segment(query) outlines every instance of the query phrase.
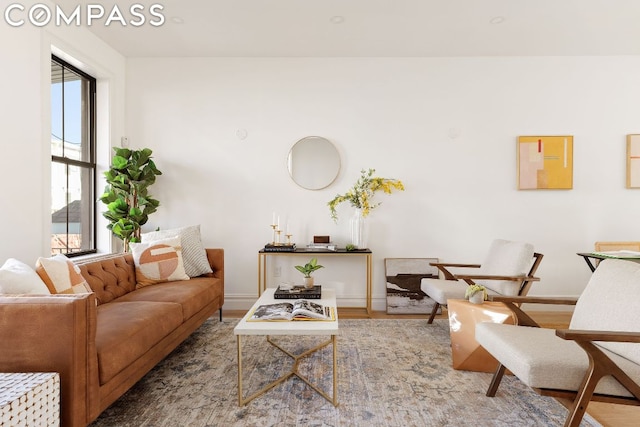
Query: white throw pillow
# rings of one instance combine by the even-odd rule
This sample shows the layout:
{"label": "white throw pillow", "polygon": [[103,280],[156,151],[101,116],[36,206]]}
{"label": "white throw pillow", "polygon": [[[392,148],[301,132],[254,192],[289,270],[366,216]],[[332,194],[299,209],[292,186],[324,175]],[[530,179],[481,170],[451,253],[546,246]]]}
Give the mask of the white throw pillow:
{"label": "white throw pillow", "polygon": [[9,258],[0,269],[0,294],[50,294],[49,290],[35,270],[26,264],[14,258]]}
{"label": "white throw pillow", "polygon": [[150,242],[175,236],[180,236],[182,249],[182,255],[186,274],[190,277],[196,277],[208,273],[213,273],[208,261],[205,249],[202,243],[201,238],[200,225],[194,225],[180,228],[143,233],[141,237],[142,242]]}
{"label": "white throw pillow", "polygon": [[189,276],[185,272],[183,264],[182,253],[179,236],[170,238],[144,243],[130,243],[135,265],[137,283],[136,288],[140,288],[146,286],[169,281],[185,280],[189,280]]}

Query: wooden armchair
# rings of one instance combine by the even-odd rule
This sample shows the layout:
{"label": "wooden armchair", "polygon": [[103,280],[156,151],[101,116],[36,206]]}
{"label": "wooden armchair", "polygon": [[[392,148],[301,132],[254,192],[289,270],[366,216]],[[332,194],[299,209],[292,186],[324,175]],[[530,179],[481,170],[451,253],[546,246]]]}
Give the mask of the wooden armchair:
{"label": "wooden armchair", "polygon": [[[421,282],[421,290],[436,302],[427,323],[431,324],[440,306],[446,305],[448,299],[464,299],[466,287],[477,283],[484,286],[490,296],[505,295],[514,296],[527,294],[533,282],[540,280],[534,276],[544,255],[535,253],[531,244],[497,239],[492,242],[485,260],[482,264],[446,263],[430,263],[442,272],[444,279],[424,278]],[[465,268],[464,272],[451,272],[452,268]]]}
{"label": "wooden armchair", "polygon": [[[506,368],[541,395],[557,397],[570,410],[564,426],[578,427],[590,401],[640,405],[640,304],[640,264],[623,260],[610,259],[603,261],[592,277],[579,299],[530,297],[493,297],[492,301],[503,301],[518,317],[518,326],[490,323],[476,324],[476,339],[500,364],[493,377],[486,394],[489,398],[495,396]],[[576,304],[569,328],[557,330],[541,328],[518,305],[524,303]]]}

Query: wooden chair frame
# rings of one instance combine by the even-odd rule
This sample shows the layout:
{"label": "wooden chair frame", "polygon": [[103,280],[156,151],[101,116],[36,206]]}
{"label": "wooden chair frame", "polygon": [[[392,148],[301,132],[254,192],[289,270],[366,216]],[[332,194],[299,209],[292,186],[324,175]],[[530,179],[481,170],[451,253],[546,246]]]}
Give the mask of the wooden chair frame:
{"label": "wooden chair frame", "polygon": [[[475,284],[474,280],[500,280],[521,282],[518,294],[520,296],[526,296],[533,282],[541,280],[534,276],[542,260],[543,255],[536,252],[533,257],[533,263],[527,275],[525,276],[510,276],[492,275],[470,274],[455,274],[448,270],[448,268],[458,267],[459,268],[480,268],[482,264],[446,263],[431,263],[430,265],[437,267],[443,274],[446,280],[463,281],[469,286]],[[428,324],[432,323],[441,304],[435,302],[433,309],[428,320]]]}
{"label": "wooden chair frame", "polygon": [[[562,339],[575,341],[587,354],[589,361],[589,366],[578,390],[563,390],[540,388],[532,388],[540,395],[557,398],[569,411],[564,427],[578,427],[583,418],[589,402],[593,401],[640,406],[640,385],[635,382],[602,351],[595,345],[593,341],[625,342],[640,343],[640,333],[632,332],[575,330],[569,329],[556,329],[556,335]],[[504,303],[516,314],[519,326],[541,327],[519,307],[523,303],[575,305],[578,300],[569,298],[519,297],[493,296],[490,300]],[[608,395],[593,393],[600,379],[608,375],[612,376],[635,397],[629,397]],[[494,397],[506,370],[505,365],[499,364],[486,393],[487,397]]]}

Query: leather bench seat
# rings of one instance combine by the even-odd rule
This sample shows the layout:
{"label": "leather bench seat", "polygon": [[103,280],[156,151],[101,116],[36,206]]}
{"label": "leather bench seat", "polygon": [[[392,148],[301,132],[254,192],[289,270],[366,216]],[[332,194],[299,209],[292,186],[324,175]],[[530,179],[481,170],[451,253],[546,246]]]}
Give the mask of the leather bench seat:
{"label": "leather bench seat", "polygon": [[140,288],[117,299],[117,302],[172,302],[180,304],[182,308],[182,316],[183,320],[187,320],[207,306],[211,302],[222,296],[223,290],[224,289],[210,286],[210,278],[202,277],[199,277],[184,281],[177,281],[157,284]]}
{"label": "leather bench seat", "polygon": [[96,348],[98,359],[100,384],[105,384],[122,370],[128,366],[183,323],[182,307],[179,303],[137,302],[122,302],[118,301],[98,306],[96,341]]}

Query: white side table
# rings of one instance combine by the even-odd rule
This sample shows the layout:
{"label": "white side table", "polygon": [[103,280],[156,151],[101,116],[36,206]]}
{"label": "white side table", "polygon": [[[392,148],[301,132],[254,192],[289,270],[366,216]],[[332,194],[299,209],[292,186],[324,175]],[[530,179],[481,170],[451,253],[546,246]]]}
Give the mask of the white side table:
{"label": "white side table", "polygon": [[60,383],[58,373],[0,373],[0,426],[60,426]]}

